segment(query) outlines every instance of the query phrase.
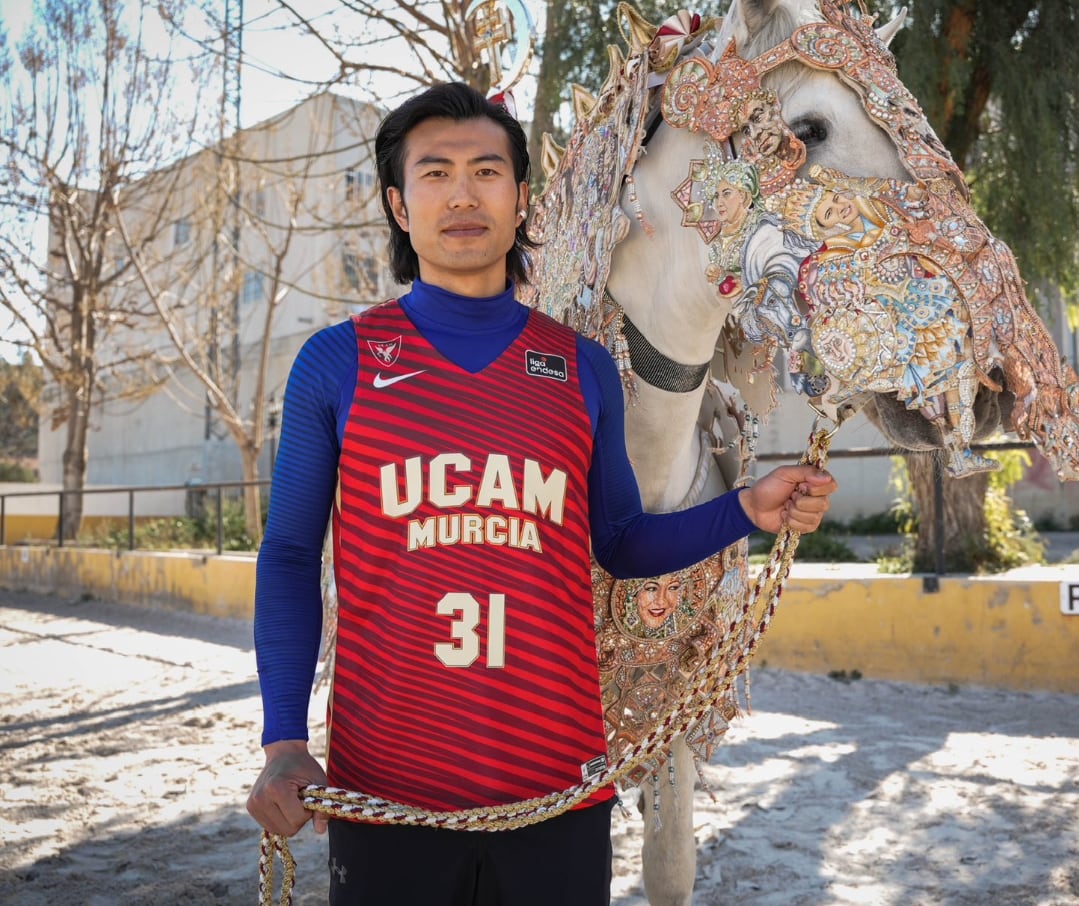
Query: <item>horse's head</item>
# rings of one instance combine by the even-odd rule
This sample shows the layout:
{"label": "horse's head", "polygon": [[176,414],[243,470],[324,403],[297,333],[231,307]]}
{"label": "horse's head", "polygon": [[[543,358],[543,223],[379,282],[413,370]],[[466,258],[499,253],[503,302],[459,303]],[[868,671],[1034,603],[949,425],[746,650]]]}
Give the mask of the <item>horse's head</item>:
{"label": "horse's head", "polygon": [[[893,442],[908,449],[945,448],[953,475],[994,467],[969,449],[1003,424],[1037,441],[1064,477],[1079,473],[1079,426],[1071,412],[1079,398],[1079,378],[1062,362],[1044,326],[1028,303],[1011,254],[986,228],[971,209],[963,176],[899,78],[888,46],[903,16],[880,28],[839,0],[735,0],[721,27],[682,12],[656,29],[623,3],[618,12],[630,52],[611,49],[611,74],[597,97],[575,87],[578,122],[567,146],[544,155],[549,179],[533,228],[545,245],[535,296],[554,314],[602,340],[649,385],[650,404],[657,412],[694,411],[699,398],[684,390],[698,391],[710,361],[714,378],[735,385],[751,410],[764,415],[774,401],[773,359],[784,355],[793,385],[838,422],[862,406]],[[659,449],[667,434],[659,427],[643,446]]]}
{"label": "horse's head", "polygon": [[[805,150],[800,172],[807,172],[812,165],[821,165],[852,176],[874,176],[901,179],[911,178],[890,135],[868,116],[858,94],[832,74],[792,61],[762,75],[763,87],[775,92],[784,123]],[[716,42],[719,53],[733,47],[741,58],[751,60],[788,40],[797,28],[823,19],[814,0],[733,0]],[[746,141],[756,141],[761,131],[768,129],[769,121],[750,111],[732,137],[739,152]],[[905,8],[889,24],[876,31],[883,47],[890,43],[905,19]]]}

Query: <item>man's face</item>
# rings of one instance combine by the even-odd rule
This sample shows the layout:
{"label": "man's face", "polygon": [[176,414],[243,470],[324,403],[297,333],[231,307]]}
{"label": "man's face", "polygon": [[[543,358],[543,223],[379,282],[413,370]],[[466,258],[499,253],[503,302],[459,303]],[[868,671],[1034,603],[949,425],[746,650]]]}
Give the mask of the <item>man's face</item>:
{"label": "man's face", "polygon": [[515,181],[508,135],[498,123],[486,117],[460,121],[438,117],[423,121],[406,135],[402,187],[391,187],[386,191],[397,224],[407,232],[419,262],[420,278],[425,282],[466,296],[483,297],[501,293],[506,287],[506,256],[515,242],[515,230],[523,219],[518,213],[527,206],[527,185]]}
{"label": "man's face", "polygon": [[764,156],[774,156],[780,149],[784,136],[781,122],[774,107],[761,98],[752,98],[746,105],[744,113],[743,133],[749,141],[755,144],[760,154]]}

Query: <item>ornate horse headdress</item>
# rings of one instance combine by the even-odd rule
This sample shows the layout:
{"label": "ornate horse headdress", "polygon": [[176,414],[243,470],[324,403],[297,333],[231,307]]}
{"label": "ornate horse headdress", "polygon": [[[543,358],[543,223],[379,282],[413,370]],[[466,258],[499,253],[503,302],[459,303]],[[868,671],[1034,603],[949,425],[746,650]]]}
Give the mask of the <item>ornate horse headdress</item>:
{"label": "ornate horse headdress", "polygon": [[[694,57],[674,67],[668,77],[660,108],[664,118],[670,125],[705,132],[718,142],[727,142],[735,132],[750,132],[750,137],[743,149],[744,159],[758,168],[762,193],[770,194],[790,184],[805,161],[805,147],[782,119],[778,98],[775,92],[762,86],[757,65],[740,57],[732,41],[716,65],[702,57]],[[774,144],[774,150],[767,150],[752,137],[757,131],[768,135]]]}
{"label": "ornate horse headdress", "polygon": [[[770,328],[775,339],[789,342],[790,324],[800,316],[788,290],[786,301],[774,287],[798,285],[812,311],[828,320],[828,346],[851,351],[841,364],[833,357],[830,403],[837,406],[866,392],[892,392],[938,424],[951,451],[950,470],[957,476],[996,467],[970,450],[974,422],[962,401],[972,398],[979,382],[1000,391],[990,373],[1000,368],[1017,400],[1013,420],[1020,437],[1036,437],[1063,477],[1079,477],[1079,427],[1068,413],[1079,396],[1079,378],[1062,361],[1050,337],[1026,298],[1011,254],[973,213],[962,172],[933,132],[915,98],[897,77],[895,60],[866,15],[854,16],[840,0],[817,0],[824,19],[798,27],[787,40],[750,60],[740,57],[732,40],[715,65],[702,56],[684,60],[671,69],[660,106],[669,125],[704,132],[721,142],[742,131],[741,157],[759,168],[761,190],[772,210],[782,213],[787,233],[825,244],[807,258],[795,282],[789,274],[774,274],[745,290],[753,295],[734,307]],[[775,95],[762,86],[761,77],[789,61],[836,74],[860,96],[867,115],[890,135],[914,183],[852,178],[820,171],[808,180],[795,177],[805,158],[804,148],[783,121]],[[691,176],[672,193],[683,208],[699,195]],[[829,383],[800,380],[801,354],[792,356],[796,386],[827,387]],[[827,195],[833,191],[843,194],[842,216],[826,209]],[[833,216],[846,228],[842,236],[823,223]],[[820,353],[822,322],[818,319],[813,347]],[[849,332],[845,340],[835,333],[841,323]],[[708,222],[702,214],[693,225]]]}

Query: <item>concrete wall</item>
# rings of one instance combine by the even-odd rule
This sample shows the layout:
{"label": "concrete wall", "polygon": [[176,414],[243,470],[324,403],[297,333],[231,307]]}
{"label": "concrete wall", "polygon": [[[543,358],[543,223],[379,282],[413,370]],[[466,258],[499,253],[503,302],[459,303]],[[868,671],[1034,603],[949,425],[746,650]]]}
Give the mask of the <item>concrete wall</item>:
{"label": "concrete wall", "polygon": [[[942,577],[937,593],[926,592],[921,577],[879,575],[871,565],[849,564],[824,566],[808,564],[794,566],[775,618],[761,644],[754,663],[805,672],[860,671],[865,677],[937,684],[949,683],[1079,693],[1079,567],[1036,567],[992,577]],[[254,556],[84,550],[37,547],[0,547],[0,588],[20,588],[71,596],[86,594],[133,604],[165,606],[239,619],[251,618],[254,595]],[[1070,614],[1063,612],[1061,591],[1074,585],[1076,602]]]}
{"label": "concrete wall", "polygon": [[204,614],[248,620],[253,612],[255,554],[218,555],[181,552],[114,551],[48,547],[0,546],[0,587],[69,596],[89,595],[124,603],[170,607]]}
{"label": "concrete wall", "polygon": [[[853,564],[833,565],[796,565],[785,588],[776,617],[759,648],[758,661],[802,672],[859,671],[867,677],[939,684],[975,685],[1079,693],[1079,566],[1023,568],[992,577],[942,576],[937,593],[924,590],[922,576],[879,574],[872,565]],[[1062,604],[1062,589],[1075,588],[1076,603],[1065,614]]]}

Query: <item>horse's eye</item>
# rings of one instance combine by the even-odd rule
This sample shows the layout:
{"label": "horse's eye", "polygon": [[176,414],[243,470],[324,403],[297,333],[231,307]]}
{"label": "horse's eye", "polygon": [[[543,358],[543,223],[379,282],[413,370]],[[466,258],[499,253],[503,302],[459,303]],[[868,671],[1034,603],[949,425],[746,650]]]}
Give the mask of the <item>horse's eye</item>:
{"label": "horse's eye", "polygon": [[825,142],[828,138],[829,130],[827,121],[822,118],[807,117],[798,120],[791,124],[791,129],[796,137],[808,147]]}

